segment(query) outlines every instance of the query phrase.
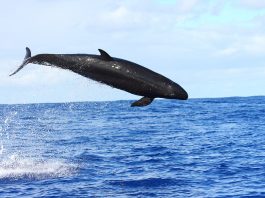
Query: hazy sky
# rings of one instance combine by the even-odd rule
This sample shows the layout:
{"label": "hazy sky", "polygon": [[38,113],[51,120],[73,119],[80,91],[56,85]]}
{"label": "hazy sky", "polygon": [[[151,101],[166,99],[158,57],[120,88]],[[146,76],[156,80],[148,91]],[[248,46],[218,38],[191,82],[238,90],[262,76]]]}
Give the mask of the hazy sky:
{"label": "hazy sky", "polygon": [[8,76],[23,60],[26,46],[30,47],[33,55],[40,53],[79,53],[98,54],[97,48],[102,48],[112,56],[127,59],[145,66],[170,78],[185,88],[191,98],[265,95],[265,0],[259,0],[103,0],[10,0],[6,1],[0,0],[0,68],[0,103],[62,102],[71,101],[83,101],[132,99],[141,98],[122,91],[105,86],[68,71],[37,65],[30,64],[13,77]]}

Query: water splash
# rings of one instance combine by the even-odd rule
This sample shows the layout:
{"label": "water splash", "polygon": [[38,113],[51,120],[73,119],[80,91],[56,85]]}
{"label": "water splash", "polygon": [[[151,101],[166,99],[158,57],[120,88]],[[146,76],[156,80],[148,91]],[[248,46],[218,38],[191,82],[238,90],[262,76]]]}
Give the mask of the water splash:
{"label": "water splash", "polygon": [[18,113],[17,111],[11,111],[7,113],[5,117],[4,116],[2,120],[0,120],[1,125],[0,128],[0,139],[1,137],[0,144],[0,158],[3,154],[5,149],[4,148],[5,142],[9,140],[10,139],[9,130],[11,124],[12,126],[12,124],[16,118],[16,117]]}
{"label": "water splash", "polygon": [[72,175],[76,172],[77,168],[77,166],[68,162],[62,160],[56,159],[52,159],[46,160],[30,158],[24,158],[20,156],[16,155],[11,155],[11,156],[4,160],[0,161],[0,179],[23,179],[27,178],[32,179],[42,179],[49,178],[64,177]]}
{"label": "water splash", "polygon": [[0,155],[2,155],[4,150],[4,146],[1,141],[0,146]]}

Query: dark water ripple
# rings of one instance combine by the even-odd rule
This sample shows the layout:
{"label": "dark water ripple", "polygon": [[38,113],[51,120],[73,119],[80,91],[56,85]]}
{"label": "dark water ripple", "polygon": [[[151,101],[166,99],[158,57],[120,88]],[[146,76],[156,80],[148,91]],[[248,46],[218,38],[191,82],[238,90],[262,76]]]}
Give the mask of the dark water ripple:
{"label": "dark water ripple", "polygon": [[232,98],[206,99],[193,99],[186,101],[157,100],[150,106],[143,108],[130,108],[130,101],[47,104],[13,105],[0,105],[0,197],[131,197],[265,197],[265,97],[251,97],[243,98],[236,97]]}

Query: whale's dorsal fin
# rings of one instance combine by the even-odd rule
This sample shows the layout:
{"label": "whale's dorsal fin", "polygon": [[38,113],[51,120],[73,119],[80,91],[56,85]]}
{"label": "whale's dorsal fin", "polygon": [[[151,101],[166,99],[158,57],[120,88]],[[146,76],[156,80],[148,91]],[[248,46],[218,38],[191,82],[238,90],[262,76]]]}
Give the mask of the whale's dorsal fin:
{"label": "whale's dorsal fin", "polygon": [[31,57],[31,52],[29,48],[27,46],[26,49],[26,56],[25,54],[24,60],[25,60]]}
{"label": "whale's dorsal fin", "polygon": [[101,49],[98,49],[101,55],[100,56],[103,60],[108,61],[113,61],[113,59],[108,53]]}
{"label": "whale's dorsal fin", "polygon": [[139,107],[146,106],[150,104],[151,104],[154,99],[155,98],[144,97],[139,100],[132,103],[131,106],[132,107],[138,106]]}

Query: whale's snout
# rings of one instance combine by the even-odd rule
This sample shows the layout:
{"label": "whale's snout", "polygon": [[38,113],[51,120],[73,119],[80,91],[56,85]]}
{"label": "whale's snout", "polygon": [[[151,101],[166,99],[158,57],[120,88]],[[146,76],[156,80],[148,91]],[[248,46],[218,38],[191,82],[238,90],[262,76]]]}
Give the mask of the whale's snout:
{"label": "whale's snout", "polygon": [[168,86],[169,98],[175,99],[186,100],[188,99],[188,94],[180,85],[176,84],[172,84]]}
{"label": "whale's snout", "polygon": [[186,100],[188,99],[188,94],[183,88],[182,91],[179,93],[178,94],[179,98],[177,99]]}

